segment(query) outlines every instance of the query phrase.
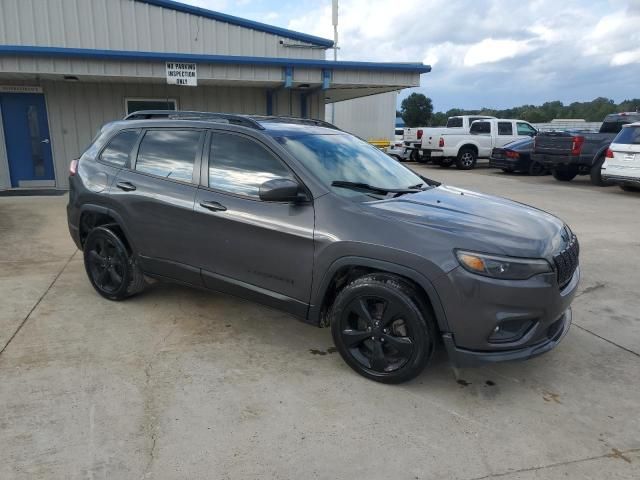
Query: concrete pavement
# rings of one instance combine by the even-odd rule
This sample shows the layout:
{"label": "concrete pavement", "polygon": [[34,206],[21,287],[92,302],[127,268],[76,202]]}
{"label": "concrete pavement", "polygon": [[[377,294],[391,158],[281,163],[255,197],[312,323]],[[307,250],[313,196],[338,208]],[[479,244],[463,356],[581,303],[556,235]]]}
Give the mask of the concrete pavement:
{"label": "concrete pavement", "polygon": [[368,381],[352,372],[333,351],[329,330],[312,328],[278,312],[226,296],[169,285],[156,285],[144,294],[117,304],[103,299],[93,291],[66,230],[65,197],[0,198],[0,454],[0,478],[219,479],[271,478],[518,479],[595,478],[640,478],[640,309],[638,268],[640,195],[592,187],[582,177],[567,185],[548,178],[508,175],[484,168],[469,172],[417,166],[422,173],[450,184],[508,197],[543,208],[565,219],[581,239],[583,280],[574,308],[574,326],[558,349],[528,362],[453,371],[440,351],[431,367],[413,383],[389,387]]}

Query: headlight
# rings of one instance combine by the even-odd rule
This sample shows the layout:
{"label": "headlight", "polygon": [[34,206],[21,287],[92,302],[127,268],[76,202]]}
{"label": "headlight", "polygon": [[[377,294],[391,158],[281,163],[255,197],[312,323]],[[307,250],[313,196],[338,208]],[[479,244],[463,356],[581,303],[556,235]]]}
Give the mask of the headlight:
{"label": "headlight", "polygon": [[462,267],[469,272],[497,279],[514,280],[524,280],[541,273],[553,272],[551,265],[545,259],[531,259],[497,256],[460,250],[455,251],[458,260]]}

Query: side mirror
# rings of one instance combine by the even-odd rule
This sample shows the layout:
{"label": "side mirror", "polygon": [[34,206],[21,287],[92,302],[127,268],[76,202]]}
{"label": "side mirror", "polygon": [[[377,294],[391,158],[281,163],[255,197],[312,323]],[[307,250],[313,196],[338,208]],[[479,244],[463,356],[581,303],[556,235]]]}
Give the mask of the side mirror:
{"label": "side mirror", "polygon": [[264,201],[281,202],[296,202],[308,200],[307,199],[306,195],[298,183],[298,182],[288,178],[276,178],[267,181],[261,184],[259,190],[259,198]]}

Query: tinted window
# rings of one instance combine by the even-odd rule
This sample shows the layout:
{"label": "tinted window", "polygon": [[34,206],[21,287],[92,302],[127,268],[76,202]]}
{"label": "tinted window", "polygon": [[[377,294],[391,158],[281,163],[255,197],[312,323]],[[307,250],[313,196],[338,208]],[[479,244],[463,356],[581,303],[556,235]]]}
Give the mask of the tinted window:
{"label": "tinted window", "polygon": [[600,133],[618,133],[622,130],[622,126],[632,122],[630,120],[615,119],[617,120],[604,121],[600,128]]}
{"label": "tinted window", "polygon": [[473,123],[470,128],[470,133],[475,134],[489,134],[490,132],[490,122],[480,121]]}
{"label": "tinted window", "polygon": [[469,121],[470,124],[477,120],[482,120],[488,118],[486,117],[471,117],[470,116]]}
{"label": "tinted window", "polygon": [[509,135],[507,136],[513,135],[513,130],[512,123],[510,122],[498,122],[498,135]]}
{"label": "tinted window", "polygon": [[455,128],[462,127],[463,125],[463,119],[460,117],[452,117],[448,119],[446,126],[448,128]]}
{"label": "tinted window", "polygon": [[536,134],[536,130],[531,126],[529,124],[517,122],[517,134],[520,135],[534,135]]}
{"label": "tinted window", "polygon": [[404,132],[404,129],[395,129],[395,135],[402,136],[403,136]]}
{"label": "tinted window", "polygon": [[124,166],[129,159],[129,155],[138,138],[139,130],[127,130],[119,133],[110,141],[100,156],[100,160],[119,166]]}
{"label": "tinted window", "polygon": [[376,187],[396,189],[411,187],[420,184],[424,184],[424,180],[419,177],[410,170],[373,146],[349,134],[309,134],[289,137],[281,137],[277,139],[289,152],[301,162],[326,186],[332,188],[338,194],[348,196],[363,196],[359,192],[331,186],[334,181],[343,181],[363,183]]}
{"label": "tinted window", "polygon": [[260,185],[269,180],[282,177],[293,178],[287,167],[269,151],[258,143],[243,136],[230,134],[212,133],[209,166],[209,187],[236,194],[258,197]]}
{"label": "tinted window", "polygon": [[127,110],[127,114],[137,111],[144,110],[176,110],[176,104],[175,100],[169,99],[147,100],[143,100],[127,99],[126,102]]}
{"label": "tinted window", "polygon": [[621,129],[620,133],[616,136],[612,143],[619,144],[640,144],[640,127],[627,127]]}
{"label": "tinted window", "polygon": [[151,130],[146,132],[139,149],[135,169],[138,171],[176,180],[192,182],[194,164],[199,150],[201,136],[201,132],[196,130]]}

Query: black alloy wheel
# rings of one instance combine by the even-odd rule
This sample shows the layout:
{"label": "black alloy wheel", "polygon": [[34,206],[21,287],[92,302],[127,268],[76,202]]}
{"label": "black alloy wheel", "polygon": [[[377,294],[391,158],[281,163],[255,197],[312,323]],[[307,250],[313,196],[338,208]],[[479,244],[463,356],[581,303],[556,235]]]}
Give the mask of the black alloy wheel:
{"label": "black alloy wheel", "polygon": [[85,268],[92,284],[96,291],[105,298],[112,300],[121,300],[142,290],[144,286],[144,277],[138,267],[131,261],[129,253],[123,242],[116,233],[105,227],[98,227],[91,230],[84,245],[84,258]]}
{"label": "black alloy wheel", "polygon": [[416,299],[415,290],[392,276],[378,275],[368,275],[351,282],[338,296],[332,310],[332,332],[336,346],[345,361],[356,371],[367,378],[386,383],[398,383],[411,379],[420,373],[429,361],[434,345],[434,334],[431,320],[424,305]]}

